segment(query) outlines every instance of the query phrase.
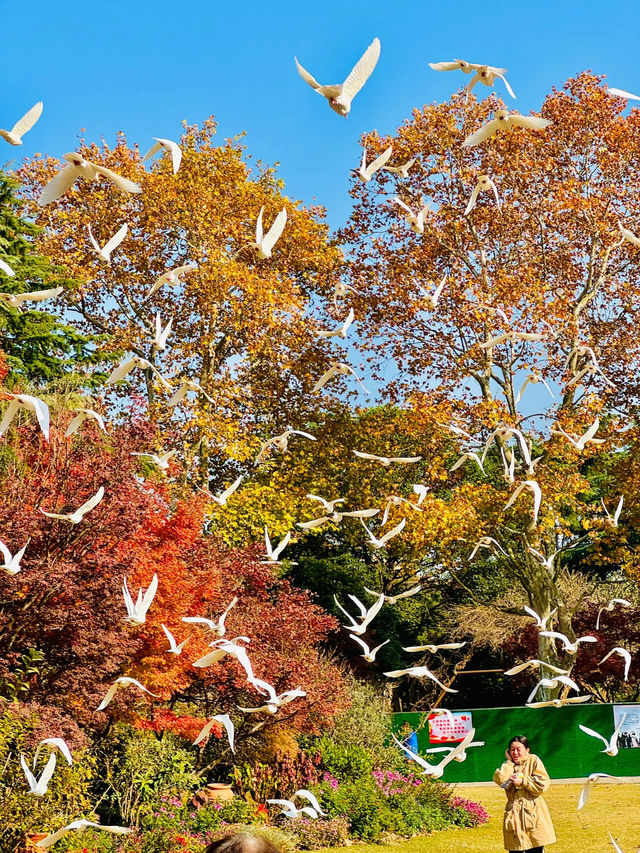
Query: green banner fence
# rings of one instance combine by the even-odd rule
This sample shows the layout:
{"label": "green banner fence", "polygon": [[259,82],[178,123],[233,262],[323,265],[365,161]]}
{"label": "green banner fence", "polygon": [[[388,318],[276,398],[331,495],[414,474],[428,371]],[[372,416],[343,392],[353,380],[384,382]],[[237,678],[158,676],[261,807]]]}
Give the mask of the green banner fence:
{"label": "green banner fence", "polygon": [[[527,735],[533,752],[542,759],[551,778],[581,778],[595,772],[608,773],[615,776],[640,776],[640,748],[621,748],[614,758],[600,753],[605,747],[602,742],[582,732],[578,727],[580,723],[610,738],[614,730],[614,706],[610,704],[585,704],[534,709],[523,707],[486,708],[452,712],[471,714],[476,740],[485,741],[485,746],[468,750],[466,760],[462,762],[451,761],[446,767],[443,778],[445,782],[482,782],[492,780],[494,771],[505,759],[504,753],[510,738],[516,735]],[[413,731],[417,731],[418,752],[422,753],[431,746],[444,745],[430,742],[428,724],[425,713],[394,713],[393,718],[394,731],[406,730],[406,724]],[[640,704],[624,706],[635,730],[640,738]],[[437,753],[426,758],[436,764],[441,760],[445,753]],[[624,729],[628,727],[626,719]]]}

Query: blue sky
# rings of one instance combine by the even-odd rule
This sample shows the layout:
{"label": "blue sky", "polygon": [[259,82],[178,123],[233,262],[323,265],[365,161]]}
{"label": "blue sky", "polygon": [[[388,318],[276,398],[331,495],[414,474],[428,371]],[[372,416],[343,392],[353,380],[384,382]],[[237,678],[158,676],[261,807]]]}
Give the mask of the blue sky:
{"label": "blue sky", "polygon": [[[58,156],[74,148],[81,128],[86,128],[86,139],[113,142],[119,129],[144,149],[154,136],[179,137],[182,119],[197,123],[210,114],[217,116],[221,138],[246,130],[249,153],[269,163],[277,162],[289,196],[326,205],[331,227],[339,227],[349,215],[349,169],[359,164],[359,135],[374,128],[385,134],[397,127],[416,105],[444,99],[468,79],[459,73],[437,74],[426,63],[458,57],[505,67],[518,99],[513,106],[523,112],[538,108],[549,89],[586,67],[606,75],[613,86],[639,90],[637,3],[614,0],[605,4],[590,1],[477,2],[394,4],[378,2],[270,3],[191,0],[180,4],[157,0],[109,0],[100,4],[42,0],[30,2],[0,2],[3,22],[3,96],[0,102],[0,126],[8,127],[38,99],[44,100],[44,114],[20,150],[3,146],[1,162],[42,151]],[[356,99],[348,120],[340,118],[297,76],[294,55],[323,83],[341,82],[375,35],[382,40],[381,58],[372,77]]]}

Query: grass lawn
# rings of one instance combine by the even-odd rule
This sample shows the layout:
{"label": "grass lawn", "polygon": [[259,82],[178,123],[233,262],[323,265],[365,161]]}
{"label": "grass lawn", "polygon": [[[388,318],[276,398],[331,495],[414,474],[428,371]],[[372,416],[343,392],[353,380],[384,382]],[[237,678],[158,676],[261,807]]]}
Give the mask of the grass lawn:
{"label": "grass lawn", "polygon": [[[640,853],[640,784],[599,784],[592,786],[589,802],[581,811],[577,812],[577,803],[582,786],[578,784],[553,784],[545,796],[553,819],[558,841],[546,849],[551,853],[605,853],[614,851],[608,835],[609,830],[624,853]],[[467,787],[459,784],[456,788],[456,794],[481,803],[490,813],[489,823],[482,827],[471,829],[453,829],[413,839],[399,845],[360,845],[350,848],[335,848],[342,850],[376,853],[482,853],[502,851],[502,816],[506,795],[497,787]]]}

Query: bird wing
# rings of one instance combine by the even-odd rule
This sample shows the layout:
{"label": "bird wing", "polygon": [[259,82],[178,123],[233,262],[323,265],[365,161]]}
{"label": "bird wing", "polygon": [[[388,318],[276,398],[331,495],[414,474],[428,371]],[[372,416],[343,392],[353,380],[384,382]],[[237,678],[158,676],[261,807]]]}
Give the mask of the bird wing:
{"label": "bird wing", "polygon": [[590,728],[587,727],[579,723],[579,728],[588,735],[601,740],[605,745],[607,747],[609,747],[609,743],[607,739],[599,733]]}
{"label": "bird wing", "polygon": [[7,276],[11,277],[15,276],[15,272],[4,260],[0,259],[0,270],[6,274]]}
{"label": "bird wing", "polygon": [[299,789],[292,795],[294,799],[298,797],[305,799],[310,803],[317,813],[321,815],[324,814],[315,795],[307,789]]}
{"label": "bird wing", "polygon": [[523,663],[515,666],[508,670],[504,672],[504,675],[512,676],[517,674],[525,670],[530,665],[531,661],[527,661]]}
{"label": "bird wing", "polygon": [[452,61],[445,61],[441,62],[430,62],[428,63],[431,68],[436,71],[442,72],[443,71],[450,71],[459,70],[460,66],[458,62]]}
{"label": "bird wing", "polygon": [[625,90],[613,87],[608,87],[606,91],[609,94],[626,99],[640,100],[640,96],[631,93]]}
{"label": "bird wing", "polygon": [[578,803],[577,810],[581,810],[587,802],[589,798],[590,789],[592,782],[591,778],[589,777],[586,782],[581,791]]}
{"label": "bird wing", "polygon": [[524,116],[516,113],[516,114],[509,114],[509,123],[528,129],[543,129],[553,124],[552,120],[545,119],[538,116]]}
{"label": "bird wing", "polygon": [[88,512],[94,508],[100,503],[104,496],[104,487],[101,486],[95,494],[80,507],[77,509],[77,514],[84,516]]}
{"label": "bird wing", "polygon": [[493,69],[493,73],[502,80],[509,94],[512,98],[517,99],[515,94],[507,79],[501,71],[505,71],[503,68],[500,72],[498,69]]}
{"label": "bird wing", "polygon": [[137,365],[136,359],[129,359],[125,361],[114,370],[106,380],[106,384],[113,384],[125,378]]}
{"label": "bird wing", "polygon": [[25,760],[23,754],[20,757],[20,762],[28,784],[31,791],[36,790],[38,783],[36,778],[29,768]]}
{"label": "bird wing", "polygon": [[154,599],[158,588],[158,579],[157,574],[154,574],[151,582],[145,593],[139,610],[142,615],[146,614],[146,613]]}
{"label": "bird wing", "polygon": [[109,705],[118,689],[118,683],[117,681],[111,685],[108,690],[100,704],[95,711],[100,711],[105,709]]}
{"label": "bird wing", "polygon": [[406,746],[392,733],[392,737],[396,744],[412,759],[421,766],[427,769],[432,769],[433,765],[426,761],[423,757],[416,753]]}
{"label": "bird wing", "polygon": [[171,140],[162,138],[156,138],[159,146],[168,150],[172,158],[172,166],[174,174],[176,174],[180,166],[182,157],[182,150],[178,144]]}
{"label": "bird wing", "polygon": [[264,251],[269,253],[281,235],[287,222],[287,212],[285,207],[278,214],[275,219],[269,230],[262,241],[263,252]]}
{"label": "bird wing", "polygon": [[342,85],[342,94],[351,99],[358,93],[376,66],[380,53],[380,40],[376,37],[356,64]]}
{"label": "bird wing", "polygon": [[103,248],[102,251],[105,255],[109,255],[112,251],[120,245],[127,233],[128,229],[128,224],[125,222],[116,233],[108,241]]}
{"label": "bird wing", "polygon": [[369,177],[371,177],[384,166],[391,156],[392,152],[392,145],[387,148],[367,166],[366,171]]}
{"label": "bird wing", "polygon": [[478,196],[481,190],[481,186],[478,181],[475,186],[463,215],[466,216],[475,208],[477,201]]}
{"label": "bird wing", "polygon": [[[362,619],[366,618],[368,612],[366,606],[355,595],[350,593],[348,596],[353,603],[355,604],[359,611],[360,617]],[[376,593],[376,598],[378,598],[380,594]]]}
{"label": "bird wing", "polygon": [[229,715],[227,714],[218,714],[213,717],[213,720],[221,722],[225,729],[231,750],[235,753],[234,739],[235,731],[235,727]]}
{"label": "bird wing", "polygon": [[295,56],[295,61],[298,72],[302,79],[306,82],[313,88],[317,90],[321,88],[321,84],[300,64]]}
{"label": "bird wing", "polygon": [[57,759],[55,752],[52,752],[49,757],[47,763],[40,776],[37,784],[39,789],[44,793],[47,791],[48,786],[56,767]]}
{"label": "bird wing", "polygon": [[332,366],[324,373],[312,388],[312,392],[315,392],[319,390],[334,376],[336,372],[336,368]]}
{"label": "bird wing", "polygon": [[109,180],[117,187],[122,190],[131,193],[142,193],[142,188],[137,183],[121,176],[109,169],[99,165],[93,164],[96,170],[96,172]]}
{"label": "bird wing", "polygon": [[18,399],[13,399],[9,404],[0,423],[0,437],[4,434],[9,427],[20,407],[20,403]]}
{"label": "bird wing", "polygon": [[163,146],[162,142],[158,141],[153,145],[152,145],[142,158],[141,162],[144,162],[152,157],[161,150]]}
{"label": "bird wing", "polygon": [[379,540],[380,545],[383,545],[400,533],[404,528],[406,524],[406,517],[401,520],[401,522],[381,537]]}
{"label": "bird wing", "polygon": [[493,135],[499,129],[502,122],[496,119],[493,119],[488,122],[478,130],[466,137],[462,144],[462,147],[472,147],[482,143]]}
{"label": "bird wing", "polygon": [[316,437],[306,432],[299,430],[291,430],[290,429],[289,434],[293,434],[300,435],[314,441],[317,440]]}
{"label": "bird wing", "polygon": [[511,506],[512,506],[515,501],[520,494],[525,488],[524,483],[518,486],[509,499],[507,503],[504,508],[505,510]]}
{"label": "bird wing", "polygon": [[21,137],[33,127],[40,117],[43,109],[43,102],[39,101],[20,118],[13,127],[11,131],[11,134],[18,137]]}
{"label": "bird wing", "polygon": [[161,627],[165,634],[170,644],[170,647],[172,651],[177,648],[177,644],[173,635],[165,625],[161,623]]}
{"label": "bird wing", "polygon": [[243,475],[240,475],[233,483],[218,496],[218,501],[222,502],[226,501],[227,498],[231,496],[240,485],[243,480]]}
{"label": "bird wing", "polygon": [[291,532],[289,531],[274,550],[273,549],[272,556],[275,562],[277,561],[281,553],[286,547],[288,545],[291,538]]}
{"label": "bird wing", "polygon": [[24,405],[33,410],[36,415],[37,420],[41,430],[48,441],[49,437],[49,408],[43,401],[36,397],[22,394],[17,396],[18,400]]}
{"label": "bird wing", "polygon": [[91,226],[89,223],[87,226],[90,241],[95,251],[99,253],[101,252],[101,248],[94,236],[92,232]]}
{"label": "bird wing", "polygon": [[71,165],[65,167],[48,182],[43,189],[38,199],[38,205],[43,206],[60,198],[72,185],[81,173],[81,168]]}
{"label": "bird wing", "polygon": [[475,735],[475,728],[472,728],[466,735],[463,740],[454,747],[448,755],[444,758],[440,764],[441,767],[443,767],[458,756],[460,756],[471,743]]}
{"label": "bird wing", "polygon": [[339,513],[343,516],[346,517],[367,518],[372,517],[379,513],[379,508],[372,508],[368,509]]}
{"label": "bird wing", "polygon": [[214,722],[217,718],[215,717],[208,721],[200,731],[193,742],[193,745],[197,745],[207,737],[213,728]]}
{"label": "bird wing", "polygon": [[324,516],[307,522],[299,523],[296,524],[302,529],[313,529],[320,526],[330,520],[328,516]]}
{"label": "bird wing", "polygon": [[554,631],[548,631],[540,631],[539,634],[541,636],[547,636],[556,639],[560,640],[567,649],[571,644],[567,636],[561,633]]}
{"label": "bird wing", "polygon": [[380,461],[384,458],[383,457],[355,450],[353,450],[353,453],[360,458],[369,460]]}
{"label": "bird wing", "polygon": [[390,461],[395,463],[402,464],[408,464],[415,463],[421,460],[423,456],[414,456],[412,457],[390,457]]}

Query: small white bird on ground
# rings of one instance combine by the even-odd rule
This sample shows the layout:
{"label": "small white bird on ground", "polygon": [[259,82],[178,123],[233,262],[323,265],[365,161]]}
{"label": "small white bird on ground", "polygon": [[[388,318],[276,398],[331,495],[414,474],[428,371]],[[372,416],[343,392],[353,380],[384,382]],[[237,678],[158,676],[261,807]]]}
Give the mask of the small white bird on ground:
{"label": "small white bird on ground", "polygon": [[352,639],[361,646],[364,652],[361,656],[366,661],[370,663],[375,662],[375,658],[378,651],[385,645],[390,642],[389,638],[379,645],[372,649],[369,646],[365,641],[356,635],[352,634],[349,634],[350,638]]}
{"label": "small white bird on ground", "polygon": [[291,536],[290,530],[279,543],[277,547],[273,549],[270,539],[267,526],[265,525],[264,530],[266,553],[266,562],[274,563],[278,563],[280,555],[290,542]]}
{"label": "small white bird on ground", "polygon": [[72,513],[60,514],[47,512],[40,510],[44,515],[50,518],[67,521],[73,524],[79,524],[87,513],[96,507],[102,500],[104,496],[104,487],[100,487],[96,493],[76,510]]}
{"label": "small white bird on ground", "polygon": [[161,627],[167,638],[170,644],[169,650],[168,648],[166,653],[178,655],[181,654],[187,642],[191,639],[191,635],[187,636],[187,638],[178,644],[173,635],[165,625],[161,623]]}
{"label": "small white bird on ground", "polygon": [[48,791],[48,786],[54,773],[57,761],[56,755],[53,751],[50,755],[46,765],[37,779],[28,766],[23,755],[20,756],[20,761],[29,789],[27,793],[31,795],[40,797],[45,795]]}
{"label": "small white bird on ground", "polygon": [[399,166],[384,166],[385,170],[397,175],[402,178],[409,178],[409,171],[416,161],[418,159],[414,157]]}
{"label": "small white bird on ground", "polygon": [[111,170],[87,160],[75,152],[64,154],[63,159],[69,164],[65,167],[47,183],[38,199],[38,205],[43,206],[61,197],[75,182],[80,176],[90,180],[96,180],[100,177],[104,177],[122,191],[135,194],[143,192],[141,187],[136,183],[115,173]]}
{"label": "small white bird on ground", "polygon": [[35,843],[35,848],[47,848],[51,846],[61,839],[68,831],[77,829],[82,830],[89,827],[109,832],[115,834],[127,834],[135,831],[131,828],[127,828],[115,826],[107,826],[84,819],[80,819],[74,821],[53,833],[48,835],[43,839]]}
{"label": "small white bird on ground", "polygon": [[73,763],[73,761],[70,749],[64,739],[58,737],[44,738],[37,746],[34,756],[32,764],[33,769],[35,769],[40,750],[45,749],[49,752],[53,752],[57,750],[65,759],[70,767]]}
{"label": "small white bird on ground", "polygon": [[506,110],[497,110],[494,114],[494,118],[488,122],[477,131],[469,135],[462,143],[462,147],[472,147],[482,143],[499,131],[519,127],[530,129],[541,130],[553,124],[552,121],[536,116],[525,116],[515,112],[510,113]]}
{"label": "small white bird on ground", "polygon": [[533,513],[533,525],[536,526],[542,498],[540,487],[536,481],[532,480],[526,480],[520,484],[512,494],[504,508],[505,510],[512,506],[520,494],[525,490],[531,491],[534,500]]}
{"label": "small white bird on ground", "polygon": [[12,399],[4,413],[0,426],[0,437],[5,434],[18,412],[22,408],[34,412],[41,430],[46,440],[49,441],[49,408],[43,401],[38,398],[29,395],[21,394],[10,394],[6,392]]}
{"label": "small white bird on ground", "polygon": [[269,449],[273,448],[282,453],[286,452],[288,448],[288,444],[289,440],[292,435],[300,435],[310,440],[314,441],[318,440],[314,436],[301,430],[290,429],[277,436],[271,438],[264,442],[253,465],[258,465],[266,455]]}
{"label": "small white bird on ground", "polygon": [[21,313],[23,303],[33,301],[37,302],[46,300],[57,297],[65,289],[60,287],[45,290],[16,293],[0,293],[0,301],[5,303],[14,308]]}
{"label": "small white bird on ground", "polygon": [[341,375],[345,376],[351,374],[356,380],[366,394],[370,394],[370,392],[363,384],[353,369],[346,363],[335,361],[331,361],[329,370],[324,373],[312,388],[312,392],[316,392],[325,386],[334,376]]}
{"label": "small white bird on ground", "polygon": [[65,437],[69,437],[77,432],[82,426],[86,420],[93,420],[105,434],[107,431],[103,417],[96,411],[89,409],[80,409],[77,414],[70,423],[65,433]]}
{"label": "small white bird on ground", "polygon": [[238,602],[237,596],[234,596],[228,606],[217,620],[197,616],[181,617],[183,622],[191,624],[203,624],[218,637],[223,638],[226,632],[225,622],[229,612]]}
{"label": "small white bird on ground", "polygon": [[400,199],[394,196],[393,201],[397,203],[406,213],[405,220],[415,234],[423,234],[426,217],[429,212],[429,208],[421,199],[421,207],[417,212]]}
{"label": "small white bird on ground", "polygon": [[169,468],[169,463],[173,457],[177,453],[176,449],[159,454],[138,452],[132,452],[131,455],[134,456],[143,457],[149,459],[154,462],[154,464],[162,470],[166,472]]}
{"label": "small white bird on ground", "polygon": [[350,614],[345,610],[334,595],[334,601],[343,614],[349,619],[351,624],[342,626],[346,630],[357,635],[363,635],[366,631],[368,626],[379,612],[384,603],[384,596],[382,593],[375,603],[368,609],[354,594],[349,594],[349,598],[355,603],[360,612],[360,623]]}
{"label": "small white bird on ground", "polygon": [[360,519],[362,525],[368,534],[369,538],[368,544],[375,549],[379,549],[385,547],[390,540],[400,534],[406,525],[406,518],[403,518],[398,524],[382,536],[378,538],[373,534],[362,519]]}
{"label": "small white bird on ground", "polygon": [[579,439],[574,433],[568,433],[559,427],[551,430],[552,433],[559,434],[566,438],[577,450],[583,450],[587,443],[600,444],[605,443],[606,439],[598,439],[594,438],[595,434],[599,428],[600,422],[597,416],[592,424],[583,435]]}
{"label": "small white bird on ground", "polygon": [[182,150],[178,144],[171,140],[163,138],[157,138],[153,137],[155,143],[146,153],[142,158],[141,162],[145,162],[163,149],[170,154],[172,161],[173,173],[176,174],[180,166],[182,158]]}
{"label": "small white bird on ground", "polygon": [[235,753],[234,739],[235,735],[235,727],[229,715],[227,714],[217,714],[208,721],[194,740],[193,745],[197,745],[202,742],[208,737],[216,722],[221,723],[225,729],[231,751]]}
{"label": "small white bird on ground", "polygon": [[116,679],[110,687],[102,701],[96,710],[99,711],[104,710],[110,703],[118,690],[133,686],[153,697],[158,698],[157,695],[152,693],[139,682],[135,679],[127,676],[123,676]]}
{"label": "small white bird on ground", "polygon": [[381,594],[384,595],[384,603],[386,604],[393,605],[403,599],[414,596],[421,591],[423,585],[419,584],[398,594],[394,595],[387,595],[383,593],[374,592],[374,591],[366,587],[363,588],[367,593],[378,598]]}
{"label": "small white bird on ground", "polygon": [[186,264],[166,271],[155,281],[145,299],[149,299],[157,290],[166,284],[174,287],[183,282],[181,276],[185,273],[199,268],[196,264]]}
{"label": "small white bird on ground", "polygon": [[242,482],[245,475],[241,475],[219,495],[214,495],[209,491],[198,486],[198,490],[207,496],[211,500],[221,506],[226,505],[228,498],[235,492]]}
{"label": "small white bird on ground", "polygon": [[421,460],[423,456],[403,457],[386,457],[354,450],[353,453],[360,458],[368,460],[372,460],[381,463],[384,467],[388,467],[392,464],[410,464],[415,463]]}
{"label": "small white bird on ground", "polygon": [[129,624],[136,625],[140,625],[145,624],[147,612],[156,595],[158,587],[158,577],[155,573],[147,590],[143,594],[143,588],[140,588],[135,603],[133,601],[127,585],[126,576],[125,576],[122,589],[125,604],[127,612],[125,619]]}
{"label": "small white bird on ground", "polygon": [[610,778],[617,778],[609,774],[603,773],[591,773],[588,777],[586,782],[581,791],[578,803],[577,810],[581,810],[586,804],[589,798],[591,786],[595,783],[599,781],[599,779]]}
{"label": "small white bird on ground", "polygon": [[162,323],[161,316],[158,312],[155,317],[155,333],[150,345],[160,351],[164,351],[166,348],[167,341],[172,329],[173,318],[170,319],[166,326],[162,329]]}
{"label": "small white bird on ground", "polygon": [[4,562],[0,569],[4,570],[10,575],[15,575],[21,571],[21,566],[20,564],[30,540],[29,538],[26,544],[18,551],[13,555],[2,541],[0,541],[0,552],[2,555]]}
{"label": "small white bird on ground", "polygon": [[530,659],[523,663],[519,664],[504,672],[505,675],[512,676],[521,672],[530,667],[533,668],[545,668],[558,675],[568,675],[569,671],[560,668],[543,661],[536,659]]}
{"label": "small white bird on ground", "polygon": [[[605,512],[608,522],[612,527],[617,528],[619,519],[624,501],[624,496],[621,496],[620,498],[613,516],[611,516],[605,504],[603,499],[601,499],[601,503]],[[614,602],[622,602],[622,599],[613,599]],[[595,628],[599,628],[599,623],[597,623]],[[630,606],[629,602],[627,606]]]}
{"label": "small white bird on ground", "polygon": [[116,368],[112,372],[106,381],[107,386],[113,384],[127,377],[130,372],[137,368],[144,370],[151,370],[163,386],[169,391],[173,391],[173,387],[162,375],[153,364],[143,358],[136,356],[126,360]]}
{"label": "small white bird on ground", "polygon": [[280,237],[283,231],[287,221],[287,212],[285,207],[278,213],[269,230],[265,235],[263,229],[263,219],[264,206],[261,208],[257,219],[255,231],[255,241],[248,244],[255,249],[259,258],[264,259],[270,258],[275,244]]}
{"label": "small white bird on ground", "polygon": [[376,66],[380,53],[380,40],[376,37],[342,84],[327,85],[323,86],[295,59],[297,70],[300,75],[310,86],[327,99],[332,110],[342,116],[346,118],[351,108],[352,100],[361,89]]}
{"label": "small white bird on ground", "polygon": [[465,738],[446,755],[438,765],[433,765],[428,762],[420,755],[407,747],[392,733],[392,738],[401,749],[413,760],[423,768],[423,773],[420,775],[426,775],[432,778],[438,778],[442,777],[446,765],[463,753],[470,745],[473,741],[475,734],[475,728],[472,728]]}
{"label": "small white bird on ground", "polygon": [[576,639],[575,642],[571,642],[567,636],[559,632],[543,630],[545,631],[540,631],[540,636],[550,637],[561,641],[563,645],[563,651],[568,654],[577,654],[579,643],[593,642],[597,642],[597,638],[590,635],[584,636]]}
{"label": "small white bird on ground", "polygon": [[552,678],[543,678],[537,683],[527,699],[527,704],[531,703],[538,691],[540,687],[553,689],[557,687],[561,684],[579,693],[579,686],[570,677],[563,675],[558,675]]}
{"label": "small white bird on ground", "polygon": [[183,380],[178,389],[167,402],[167,406],[174,406],[183,401],[186,397],[188,391],[193,391],[203,395],[210,403],[215,404],[215,402],[195,380]]}
{"label": "small white bird on ground", "polygon": [[375,173],[381,169],[391,157],[392,151],[392,146],[390,146],[377,157],[367,166],[367,147],[363,149],[361,164],[358,170],[353,170],[362,183],[366,183],[370,181]]}
{"label": "small white bird on ground", "polygon": [[524,605],[523,608],[528,615],[535,619],[537,628],[540,630],[547,630],[547,626],[550,619],[554,616],[557,611],[557,608],[554,608],[546,617],[542,617],[534,610],[528,606]]}
{"label": "small white bird on ground", "polygon": [[600,740],[604,743],[605,747],[601,752],[602,753],[612,757],[616,756],[618,753],[618,736],[622,726],[626,718],[626,714],[623,714],[618,724],[610,738],[608,740],[604,736],[592,729],[581,724],[579,724],[579,728],[586,734]]}
{"label": "small white bird on ground", "polygon": [[319,331],[316,333],[318,337],[327,339],[335,337],[345,338],[348,330],[355,318],[355,314],[353,308],[351,308],[346,318],[341,325],[339,325],[336,329],[328,331]]}
{"label": "small white bird on ground", "polygon": [[124,223],[116,233],[101,247],[94,237],[90,225],[87,226],[90,240],[94,251],[103,262],[109,264],[111,263],[111,254],[120,244],[124,239],[128,231],[128,224]]}
{"label": "small white bird on ground", "polygon": [[599,609],[597,617],[596,630],[599,629],[601,613],[605,612],[612,612],[616,604],[618,604],[624,607],[631,607],[632,603],[627,600],[619,598],[614,598],[609,601],[607,605]]}
{"label": "small white bird on ground", "polygon": [[627,681],[630,667],[632,660],[631,655],[628,650],[627,650],[622,647],[615,647],[599,662],[598,666],[605,662],[611,655],[616,654],[620,655],[625,660],[624,675],[624,680]]}
{"label": "small white bird on ground", "polygon": [[476,207],[479,193],[491,190],[493,192],[497,205],[499,211],[501,211],[501,204],[497,188],[495,184],[489,175],[484,174],[479,176],[463,215],[466,216]]}
{"label": "small white bird on ground", "polygon": [[433,654],[441,650],[453,650],[461,648],[466,645],[466,641],[464,642],[456,642],[440,644],[428,644],[416,646],[403,647],[403,650],[411,653],[415,653],[427,651]]}
{"label": "small white bird on ground", "polygon": [[385,676],[392,678],[397,678],[406,675],[417,678],[427,678],[432,680],[443,690],[448,693],[457,693],[458,691],[445,686],[426,666],[417,666],[404,669],[387,672],[384,673]]}
{"label": "small white bird on ground", "polygon": [[30,130],[39,119],[43,109],[43,102],[39,101],[24,114],[14,125],[11,130],[0,129],[0,135],[5,141],[14,146],[18,146],[22,145],[22,136]]}

